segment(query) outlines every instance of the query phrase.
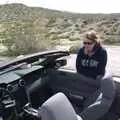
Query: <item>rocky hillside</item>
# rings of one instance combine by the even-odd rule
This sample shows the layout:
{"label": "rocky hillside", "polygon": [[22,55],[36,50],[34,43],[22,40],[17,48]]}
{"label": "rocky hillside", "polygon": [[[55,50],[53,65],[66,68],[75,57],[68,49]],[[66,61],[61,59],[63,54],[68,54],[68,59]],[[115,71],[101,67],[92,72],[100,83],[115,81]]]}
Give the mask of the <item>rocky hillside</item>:
{"label": "rocky hillside", "polygon": [[81,40],[84,33],[89,30],[94,29],[101,34],[100,35],[100,36],[104,43],[109,44],[119,44],[120,42],[120,14],[78,14],[66,12],[51,10],[42,8],[32,7],[28,7],[22,4],[8,4],[6,5],[1,5],[0,8],[0,42],[5,46],[6,46],[8,51],[16,52],[16,54],[23,53],[33,52],[35,51],[47,49],[54,46],[54,45],[64,43],[67,41],[74,41]]}

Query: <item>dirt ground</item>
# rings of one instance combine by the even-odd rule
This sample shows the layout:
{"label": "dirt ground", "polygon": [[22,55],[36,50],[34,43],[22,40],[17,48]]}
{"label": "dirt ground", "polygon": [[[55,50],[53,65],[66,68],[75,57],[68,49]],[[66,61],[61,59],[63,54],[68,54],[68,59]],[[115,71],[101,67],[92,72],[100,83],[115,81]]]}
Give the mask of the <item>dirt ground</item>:
{"label": "dirt ground", "polygon": [[107,68],[115,75],[116,75],[120,76],[120,46],[115,46],[109,47],[110,46],[106,47],[108,52],[108,61]]}

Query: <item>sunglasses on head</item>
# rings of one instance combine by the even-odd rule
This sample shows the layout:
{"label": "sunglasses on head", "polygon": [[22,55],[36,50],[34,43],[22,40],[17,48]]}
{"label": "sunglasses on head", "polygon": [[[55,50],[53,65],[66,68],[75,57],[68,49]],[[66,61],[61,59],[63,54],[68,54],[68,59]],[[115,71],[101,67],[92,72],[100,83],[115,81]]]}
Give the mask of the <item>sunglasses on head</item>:
{"label": "sunglasses on head", "polygon": [[83,42],[84,45],[90,45],[94,43],[91,42]]}

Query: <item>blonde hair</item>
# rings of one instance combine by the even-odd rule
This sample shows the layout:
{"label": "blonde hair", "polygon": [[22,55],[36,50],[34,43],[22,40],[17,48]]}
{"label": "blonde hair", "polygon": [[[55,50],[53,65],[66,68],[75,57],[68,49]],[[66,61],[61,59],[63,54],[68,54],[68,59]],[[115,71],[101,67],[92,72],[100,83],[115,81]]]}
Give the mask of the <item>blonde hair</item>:
{"label": "blonde hair", "polygon": [[98,35],[97,35],[96,31],[92,31],[94,30],[90,31],[85,34],[85,38],[86,38],[92,41],[93,42],[100,43],[100,39],[98,39]]}

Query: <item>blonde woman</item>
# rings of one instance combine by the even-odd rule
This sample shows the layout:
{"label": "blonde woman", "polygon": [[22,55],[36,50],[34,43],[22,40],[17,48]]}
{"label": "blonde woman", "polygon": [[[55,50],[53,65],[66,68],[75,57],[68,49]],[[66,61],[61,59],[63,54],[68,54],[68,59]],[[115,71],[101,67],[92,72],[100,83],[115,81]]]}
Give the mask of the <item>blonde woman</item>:
{"label": "blonde woman", "polygon": [[87,77],[94,78],[95,80],[98,76],[99,79],[99,77],[104,75],[105,71],[105,69],[107,61],[107,52],[105,48],[103,48],[103,47],[100,43],[100,41],[95,31],[91,31],[87,33],[86,32],[83,42],[83,47],[81,48],[80,49],[77,55],[76,64],[76,66],[77,72]]}

